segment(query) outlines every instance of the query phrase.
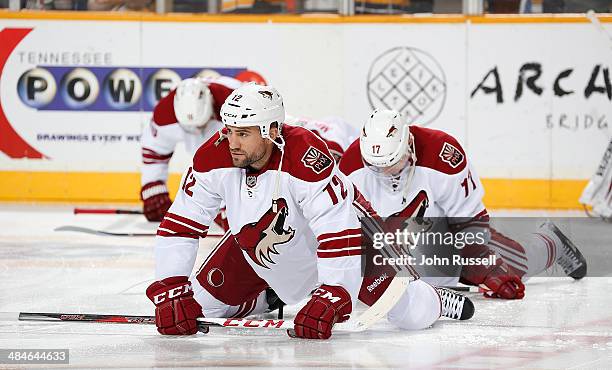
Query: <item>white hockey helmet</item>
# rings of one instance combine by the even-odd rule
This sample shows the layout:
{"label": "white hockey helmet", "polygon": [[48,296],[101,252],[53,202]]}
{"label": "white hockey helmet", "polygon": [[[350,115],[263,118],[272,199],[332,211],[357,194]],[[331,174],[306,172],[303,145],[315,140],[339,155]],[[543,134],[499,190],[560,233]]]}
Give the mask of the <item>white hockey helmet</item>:
{"label": "white hockey helmet", "polygon": [[277,123],[279,131],[285,119],[285,111],[282,97],[274,87],[260,85],[253,83],[248,83],[233,91],[231,95],[226,99],[221,109],[221,114],[222,122],[226,125],[240,127],[259,126],[262,138],[269,138],[270,128],[273,123]]}
{"label": "white hockey helmet", "polygon": [[213,110],[213,98],[207,83],[198,78],[188,78],[179,82],[174,98],[174,111],[179,125],[188,131],[194,131],[206,125],[212,116]]}
{"label": "white hockey helmet", "polygon": [[399,163],[402,159],[406,158],[411,159],[411,166],[416,161],[412,135],[409,130],[409,125],[403,118],[399,112],[392,110],[383,110],[375,109],[363,127],[360,136],[360,148],[363,160],[368,166],[381,169],[391,167]]}

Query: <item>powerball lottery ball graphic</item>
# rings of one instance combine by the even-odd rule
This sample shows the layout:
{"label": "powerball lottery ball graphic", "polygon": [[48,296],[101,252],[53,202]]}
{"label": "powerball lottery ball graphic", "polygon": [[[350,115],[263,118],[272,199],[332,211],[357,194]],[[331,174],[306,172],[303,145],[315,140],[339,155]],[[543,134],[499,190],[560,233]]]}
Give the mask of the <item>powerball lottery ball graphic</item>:
{"label": "powerball lottery ball graphic", "polygon": [[247,70],[246,70],[239,73],[235,76],[236,79],[241,81],[244,82],[253,82],[260,85],[265,85],[267,84],[265,79],[258,73],[253,71]]}
{"label": "powerball lottery ball graphic", "polygon": [[145,97],[151,106],[155,106],[161,98],[165,97],[168,93],[178,85],[181,80],[180,76],[172,70],[164,68],[162,68],[151,74],[148,79],[146,84]]}
{"label": "powerball lottery ball graphic", "polygon": [[132,71],[132,70],[124,68],[119,68],[110,73],[105,80],[104,85],[104,96],[107,102],[112,108],[119,109],[128,109],[138,103],[142,93],[142,84],[137,74]]}
{"label": "powerball lottery ball graphic", "polygon": [[27,71],[19,78],[17,86],[19,96],[23,103],[33,108],[40,108],[49,104],[55,96],[57,91],[57,85],[54,77],[49,71],[43,68],[34,68]]}
{"label": "powerball lottery ball graphic", "polygon": [[61,94],[62,98],[69,107],[79,109],[85,108],[92,104],[98,97],[100,89],[98,81],[95,75],[89,70],[85,68],[75,68],[63,77],[61,84]]}
{"label": "powerball lottery ball graphic", "polygon": [[192,77],[205,79],[212,78],[216,78],[221,76],[222,75],[218,72],[214,70],[210,69],[203,69],[201,70]]}

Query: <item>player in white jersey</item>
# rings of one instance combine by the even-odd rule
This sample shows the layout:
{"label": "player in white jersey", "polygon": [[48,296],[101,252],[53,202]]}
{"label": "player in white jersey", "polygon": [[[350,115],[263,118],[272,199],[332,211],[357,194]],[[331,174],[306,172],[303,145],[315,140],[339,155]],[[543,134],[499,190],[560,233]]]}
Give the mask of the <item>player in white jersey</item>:
{"label": "player in white jersey", "polygon": [[353,141],[358,138],[359,134],[358,129],[354,126],[340,118],[334,116],[315,119],[287,116],[285,123],[306,128],[311,131],[324,140],[337,163]]}
{"label": "player in white jersey", "polygon": [[152,118],[148,126],[144,130],[141,138],[142,154],[141,181],[141,198],[143,202],[143,212],[148,221],[160,221],[171,204],[167,188],[168,164],[178,143],[183,142],[188,154],[193,155],[197,149],[201,145],[222,127],[220,119],[220,108],[229,94],[243,83],[230,77],[221,76],[213,78],[191,78],[181,81],[177,88],[161,99],[154,109]]}
{"label": "player in white jersey", "polygon": [[[489,218],[482,200],[484,190],[476,172],[459,143],[452,136],[441,131],[410,125],[402,118],[399,112],[388,110],[375,110],[364,125],[359,140],[353,143],[345,153],[340,163],[340,169],[348,176],[381,217],[448,217],[449,230],[456,233],[470,231],[475,235],[479,231],[485,235],[491,234],[484,243],[463,248],[460,253],[462,257],[484,257],[496,253],[501,256],[493,266],[476,265],[464,266],[461,272],[461,282],[486,288],[488,297],[519,299],[524,297],[524,287],[521,277],[534,275],[550,267],[556,261],[561,265],[566,273],[576,279],[582,278],[586,273],[586,262],[574,245],[553,224],[548,223],[529,238],[527,243],[520,244],[489,227]],[[459,277],[449,276],[445,279],[440,277],[430,280],[433,284],[455,285]]]}
{"label": "player in white jersey", "polygon": [[[192,165],[183,176],[182,186],[174,202],[159,226],[155,244],[156,266],[156,281],[147,288],[147,295],[156,306],[156,324],[161,334],[195,334],[197,317],[241,317],[262,312],[268,308],[265,289],[271,287],[285,303],[295,304],[314,294],[294,318],[296,336],[304,338],[329,339],[334,323],[345,321],[355,305],[361,285],[361,227],[352,202],[356,195],[351,183],[338,169],[325,143],[309,130],[283,124],[285,114],[282,98],[274,88],[249,84],[234,91],[227,99],[221,110],[225,130],[215,135],[196,152]],[[410,283],[405,293],[387,315],[390,321],[402,328],[419,329],[427,327],[440,317],[441,299],[436,290],[425,282],[417,280]],[[199,269],[191,276],[198,248],[198,238],[204,237],[222,202],[226,204],[230,230]]]}

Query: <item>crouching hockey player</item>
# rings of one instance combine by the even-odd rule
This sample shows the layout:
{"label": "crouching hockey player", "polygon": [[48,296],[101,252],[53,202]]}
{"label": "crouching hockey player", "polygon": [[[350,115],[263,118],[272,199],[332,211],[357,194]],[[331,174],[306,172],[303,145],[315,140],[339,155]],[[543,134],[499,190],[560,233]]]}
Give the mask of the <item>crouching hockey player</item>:
{"label": "crouching hockey player", "polygon": [[535,275],[551,267],[556,261],[568,276],[579,279],[586,275],[586,261],[574,244],[553,224],[548,222],[540,226],[539,231],[528,236],[526,243],[520,243],[501,234],[489,226],[489,217],[482,201],[484,190],[476,172],[459,143],[452,136],[441,131],[410,125],[404,120],[399,112],[388,110],[375,110],[361,129],[360,140],[354,142],[345,153],[340,163],[340,170],[347,175],[379,215],[385,218],[390,216],[406,218],[415,217],[448,218],[448,231],[457,232],[490,235],[484,243],[465,246],[460,253],[463,258],[483,258],[494,254],[502,258],[495,258],[496,263],[491,265],[464,265],[459,276],[421,277],[433,285],[455,285],[459,277],[462,283],[479,286],[486,289],[485,296],[508,299],[520,299],[524,297],[524,286],[521,277]]}

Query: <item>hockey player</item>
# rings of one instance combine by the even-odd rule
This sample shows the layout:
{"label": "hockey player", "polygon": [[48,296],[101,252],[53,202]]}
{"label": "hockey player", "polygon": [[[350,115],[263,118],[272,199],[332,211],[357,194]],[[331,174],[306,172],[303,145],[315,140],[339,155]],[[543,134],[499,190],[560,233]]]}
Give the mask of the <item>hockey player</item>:
{"label": "hockey player", "polygon": [[[544,224],[538,232],[530,236],[529,242],[521,244],[489,228],[487,211],[482,201],[484,190],[475,170],[469,161],[461,145],[451,136],[441,131],[410,125],[403,120],[399,112],[388,110],[375,110],[364,125],[359,140],[353,143],[345,153],[340,163],[340,170],[347,175],[380,216],[415,217],[448,217],[449,229],[455,232],[471,230],[474,235],[479,231],[486,235],[490,232],[490,242],[479,245],[470,245],[461,250],[462,257],[485,257],[496,252],[501,256],[493,266],[477,265],[464,266],[461,272],[461,282],[486,288],[485,296],[509,299],[521,299],[524,295],[524,287],[521,277],[534,275],[550,267],[555,261],[562,266],[565,273],[578,280],[586,275],[586,261],[574,245],[551,223]],[[434,284],[447,285],[456,284],[457,278],[449,277],[445,279],[438,277],[429,281]]]}
{"label": "hockey player", "polygon": [[[155,246],[157,281],[149,286],[146,293],[156,307],[156,324],[161,334],[194,334],[197,330],[196,317],[240,317],[263,312],[268,306],[264,289],[269,286],[288,304],[297,304],[314,292],[294,318],[295,337],[321,339],[330,338],[334,324],[346,320],[355,306],[362,279],[360,275],[361,235],[359,222],[352,204],[355,197],[353,186],[338,169],[325,143],[308,130],[283,124],[285,113],[282,98],[274,88],[249,84],[236,89],[228,98],[220,111],[226,130],[215,135],[196,152],[192,165],[183,176],[182,186],[174,202],[159,226]],[[417,279],[410,283],[407,290],[388,314],[389,321],[402,328],[419,329],[429,326],[440,317],[441,298],[433,287]],[[230,230],[208,257],[200,269],[190,278],[195,261],[199,239],[204,237],[222,202],[226,204]]]}
{"label": "hockey player", "polygon": [[242,84],[240,81],[228,77],[205,78],[189,78],[180,82],[177,88],[160,100],[154,109],[153,116],[148,126],[143,130],[142,139],[141,198],[143,202],[143,212],[148,221],[161,221],[171,204],[167,186],[168,170],[168,164],[178,143],[183,141],[186,151],[193,155],[197,149],[201,145],[222,127],[219,114],[221,106],[230,93]]}
{"label": "hockey player", "polygon": [[330,152],[334,157],[337,163],[349,145],[357,139],[359,135],[358,130],[351,124],[338,117],[327,117],[320,119],[313,119],[298,117],[287,116],[285,123],[291,125],[303,127],[311,131],[325,141]]}

